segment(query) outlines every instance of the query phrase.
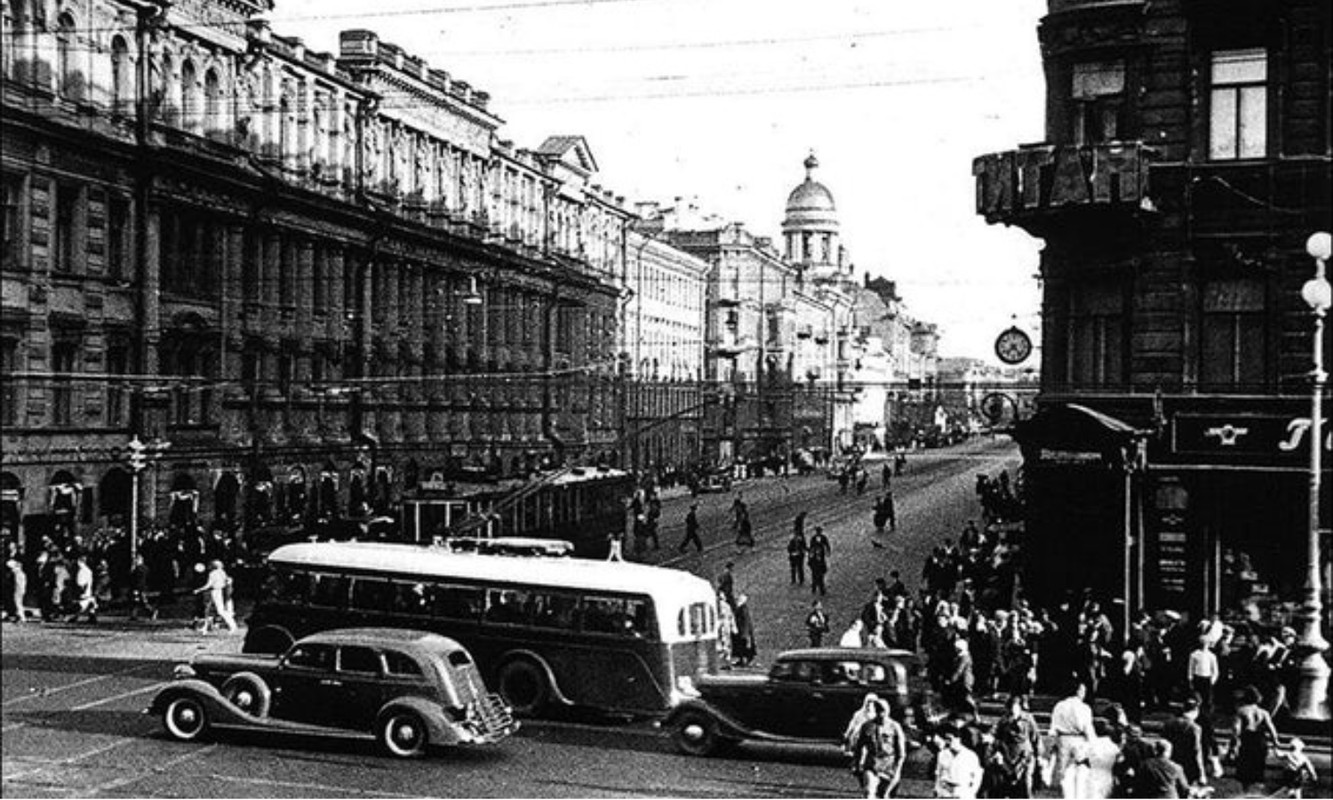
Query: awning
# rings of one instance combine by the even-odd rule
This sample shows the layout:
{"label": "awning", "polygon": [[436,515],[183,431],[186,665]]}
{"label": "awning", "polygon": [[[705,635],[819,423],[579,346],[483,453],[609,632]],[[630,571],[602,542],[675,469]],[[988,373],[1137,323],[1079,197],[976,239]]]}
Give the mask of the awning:
{"label": "awning", "polygon": [[1117,418],[1080,404],[1067,403],[1041,407],[1035,416],[1014,425],[1013,435],[1022,447],[1075,452],[1099,453],[1126,445],[1134,440],[1150,436],[1154,431],[1137,428]]}

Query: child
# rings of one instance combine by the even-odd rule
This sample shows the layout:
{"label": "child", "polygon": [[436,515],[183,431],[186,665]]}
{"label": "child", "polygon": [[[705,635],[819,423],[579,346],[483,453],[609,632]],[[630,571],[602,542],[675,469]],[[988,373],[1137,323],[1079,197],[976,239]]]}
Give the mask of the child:
{"label": "child", "polygon": [[1303,752],[1304,746],[1303,740],[1293,737],[1289,743],[1289,750],[1282,754],[1283,772],[1281,788],[1275,796],[1294,798],[1301,798],[1304,787],[1314,784],[1317,780],[1317,773],[1308,756]]}

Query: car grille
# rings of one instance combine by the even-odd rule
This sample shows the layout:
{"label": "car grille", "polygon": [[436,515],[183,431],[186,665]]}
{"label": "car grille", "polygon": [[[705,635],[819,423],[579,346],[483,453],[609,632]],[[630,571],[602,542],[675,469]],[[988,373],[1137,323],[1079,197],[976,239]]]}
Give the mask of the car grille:
{"label": "car grille", "polygon": [[477,701],[476,709],[482,730],[486,733],[491,735],[508,733],[515,724],[510,710],[498,694],[491,693]]}

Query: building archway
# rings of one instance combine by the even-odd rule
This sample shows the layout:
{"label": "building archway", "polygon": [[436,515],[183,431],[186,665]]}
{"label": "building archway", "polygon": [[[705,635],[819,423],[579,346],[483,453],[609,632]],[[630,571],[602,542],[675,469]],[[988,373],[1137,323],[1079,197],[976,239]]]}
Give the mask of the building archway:
{"label": "building archway", "polygon": [[9,472],[2,472],[0,476],[0,528],[3,528],[3,538],[7,541],[12,541],[22,547],[22,538],[20,534],[22,515],[22,504],[24,492],[22,483],[17,476]]}
{"label": "building archway", "polygon": [[57,538],[73,536],[81,499],[80,485],[77,478],[70,471],[58,470],[52,476],[48,485],[48,507],[52,520],[52,529]]}
{"label": "building archway", "polygon": [[236,504],[240,491],[240,482],[233,472],[224,472],[218,478],[214,487],[214,523],[223,523],[226,527],[230,528],[236,517]]}
{"label": "building archway", "polygon": [[132,491],[132,477],[128,471],[118,466],[107,471],[98,485],[99,507],[101,515],[109,519],[119,518],[123,524],[128,518],[133,500]]}
{"label": "building archway", "polygon": [[172,479],[168,514],[168,525],[174,529],[194,528],[198,521],[199,494],[195,479],[189,474],[184,472],[176,472]]}

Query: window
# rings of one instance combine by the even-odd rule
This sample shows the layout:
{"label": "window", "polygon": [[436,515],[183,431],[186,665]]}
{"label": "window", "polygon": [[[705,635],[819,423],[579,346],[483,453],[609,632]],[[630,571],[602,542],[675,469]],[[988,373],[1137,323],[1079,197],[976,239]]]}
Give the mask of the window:
{"label": "window", "polygon": [[325,671],[330,671],[334,670],[335,650],[331,645],[321,644],[303,644],[292,649],[286,659],[286,666],[295,668]]}
{"label": "window", "polygon": [[67,13],[59,16],[57,33],[58,81],[57,89],[60,95],[67,100],[78,101],[83,99],[86,77],[80,68],[79,61],[79,52],[84,52],[75,40],[76,25],[73,16]]}
{"label": "window", "polygon": [[223,111],[223,100],[218,73],[213,69],[209,69],[206,73],[204,81],[204,110],[203,127],[205,135],[221,138],[224,131],[225,121]]}
{"label": "window", "polygon": [[383,654],[387,674],[395,676],[419,676],[423,674],[420,666],[414,659],[407,655],[396,651],[386,650]]}
{"label": "window", "polygon": [[76,371],[78,345],[73,342],[63,341],[52,345],[52,372],[57,374],[52,381],[52,401],[53,423],[58,426],[70,426],[73,422],[74,394],[73,380],[69,375]]}
{"label": "window", "polygon": [[482,589],[475,587],[449,586],[438,585],[428,587],[427,594],[432,611],[436,616],[461,620],[476,621],[485,605],[485,594]]}
{"label": "window", "polygon": [[122,36],[115,36],[112,41],[111,53],[112,107],[113,112],[119,114],[125,114],[132,111],[132,94],[134,83],[133,68],[126,39]]}
{"label": "window", "polygon": [[1073,142],[1080,145],[1111,141],[1121,137],[1121,116],[1125,85],[1125,69],[1123,61],[1075,63],[1072,67],[1071,98],[1073,102],[1072,129],[1071,133]]}
{"label": "window", "polygon": [[316,574],[312,576],[309,594],[309,604],[313,606],[321,606],[341,608],[345,605],[348,592],[349,581],[346,577]]}
{"label": "window", "polygon": [[369,579],[357,579],[352,586],[351,602],[352,608],[356,610],[382,612],[387,611],[390,607],[395,595],[394,585],[388,582]]}
{"label": "window", "polygon": [[0,199],[3,203],[3,207],[0,211],[0,267],[8,270],[19,269],[22,265],[22,254],[21,250],[24,200],[24,186],[22,176],[11,173],[2,173],[0,177]]}
{"label": "window", "polygon": [[651,615],[648,601],[641,599],[591,596],[585,598],[583,609],[583,630],[589,632],[614,634],[625,636],[645,637],[651,634]]}
{"label": "window", "polygon": [[1262,48],[1216,52],[1212,55],[1211,72],[1209,158],[1220,160],[1264,157],[1267,153],[1267,54]]}
{"label": "window", "polygon": [[396,614],[414,614],[423,615],[431,613],[425,584],[419,583],[400,583],[393,585],[393,594],[390,600],[390,610]]}
{"label": "window", "polygon": [[776,664],[771,668],[770,677],[775,680],[808,683],[813,683],[822,677],[822,671],[818,662],[802,661],[784,661]]}
{"label": "window", "polygon": [[[106,418],[108,427],[119,427],[127,423],[126,416],[125,387],[113,379],[107,383],[107,397]],[[128,374],[129,356],[128,344],[123,341],[113,341],[108,346],[106,360],[106,371],[111,376]]]}
{"label": "window", "polygon": [[[19,417],[19,397],[16,379],[11,378],[0,381],[0,424],[7,426],[13,426],[17,424]],[[11,376],[18,370],[18,340],[6,338],[0,341],[0,375]]]}
{"label": "window", "polygon": [[107,230],[107,275],[114,280],[123,280],[126,276],[126,268],[129,258],[128,249],[130,217],[130,207],[127,199],[119,196],[111,196],[108,203]]}
{"label": "window", "polygon": [[78,236],[80,227],[81,201],[81,192],[78,186],[61,184],[57,186],[56,197],[54,244],[54,270],[58,273],[69,274],[75,272]]}
{"label": "window", "polygon": [[306,602],[310,587],[310,576],[303,572],[290,572],[283,569],[275,569],[269,575],[264,584],[262,593],[267,601],[278,603],[291,603],[302,604]]}
{"label": "window", "polygon": [[377,675],[381,671],[379,654],[371,648],[355,646],[344,646],[339,649],[339,671],[346,672]]}
{"label": "window", "polygon": [[1227,389],[1261,387],[1265,380],[1266,362],[1264,311],[1264,286],[1259,280],[1221,280],[1205,285],[1202,295],[1200,381],[1205,387]]}
{"label": "window", "polygon": [[199,127],[200,104],[199,99],[200,90],[198,78],[195,67],[190,60],[186,60],[182,63],[180,72],[182,99],[182,127],[190,131],[197,131]]}
{"label": "window", "polygon": [[487,605],[485,615],[485,620],[492,623],[509,624],[526,624],[531,620],[530,605],[532,597],[531,593],[523,591],[491,589],[487,594]]}
{"label": "window", "polygon": [[1071,318],[1068,374],[1076,385],[1086,388],[1118,385],[1123,379],[1123,298],[1118,287],[1110,285],[1091,285],[1084,288],[1075,295]]}
{"label": "window", "polygon": [[468,653],[462,650],[456,650],[450,652],[447,656],[447,660],[450,665],[456,667],[465,667],[473,663]]}

